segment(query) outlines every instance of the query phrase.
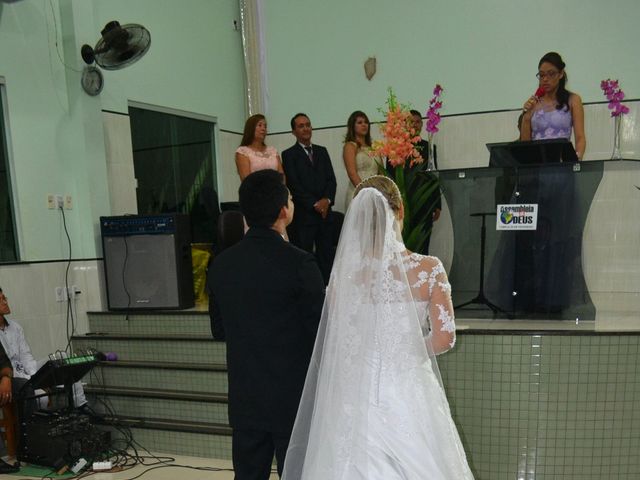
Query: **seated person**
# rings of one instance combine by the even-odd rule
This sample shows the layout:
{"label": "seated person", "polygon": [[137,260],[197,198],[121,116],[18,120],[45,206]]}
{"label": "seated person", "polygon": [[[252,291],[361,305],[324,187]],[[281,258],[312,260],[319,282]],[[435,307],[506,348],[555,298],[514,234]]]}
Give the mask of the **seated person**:
{"label": "seated person", "polygon": [[[10,404],[13,400],[17,387],[13,382],[13,370],[9,359],[1,344],[0,347],[0,408]],[[19,467],[14,466],[0,459],[0,474],[7,473],[13,473],[19,471]],[[1,310],[2,301],[0,298],[0,312]]]}
{"label": "seated person", "polygon": [[[33,356],[30,348],[25,338],[24,331],[20,324],[13,320],[9,321],[5,316],[11,313],[7,298],[0,287],[0,342],[10,361],[13,370],[14,384],[19,384],[20,388],[46,361],[37,362]],[[78,382],[73,385],[74,395],[74,402],[76,407],[81,407],[87,403],[81,383]],[[48,397],[44,396],[38,399],[39,408],[46,408],[48,401]],[[45,392],[41,390],[36,390],[36,395],[44,394]]]}
{"label": "seated person", "polygon": [[9,359],[1,344],[0,347],[0,408],[11,403],[13,398],[13,393],[12,389],[13,383],[12,381],[13,377],[13,370]]}

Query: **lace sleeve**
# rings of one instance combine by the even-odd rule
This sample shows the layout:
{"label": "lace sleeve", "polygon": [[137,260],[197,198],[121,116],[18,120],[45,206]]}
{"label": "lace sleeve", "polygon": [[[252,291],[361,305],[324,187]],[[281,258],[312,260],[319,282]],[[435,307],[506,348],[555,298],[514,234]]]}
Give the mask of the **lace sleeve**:
{"label": "lace sleeve", "polygon": [[435,354],[440,354],[446,352],[454,346],[456,338],[455,332],[454,313],[451,297],[451,287],[448,281],[447,275],[441,262],[436,259],[436,263],[433,267],[428,277],[429,299],[429,315],[431,330],[429,337]]}

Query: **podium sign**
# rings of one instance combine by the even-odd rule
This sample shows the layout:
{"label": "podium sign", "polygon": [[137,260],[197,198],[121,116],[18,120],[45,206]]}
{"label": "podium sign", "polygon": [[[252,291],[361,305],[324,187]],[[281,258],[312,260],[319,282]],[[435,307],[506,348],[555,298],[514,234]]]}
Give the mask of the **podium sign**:
{"label": "podium sign", "polygon": [[496,212],[496,230],[537,230],[538,208],[538,204],[498,204]]}

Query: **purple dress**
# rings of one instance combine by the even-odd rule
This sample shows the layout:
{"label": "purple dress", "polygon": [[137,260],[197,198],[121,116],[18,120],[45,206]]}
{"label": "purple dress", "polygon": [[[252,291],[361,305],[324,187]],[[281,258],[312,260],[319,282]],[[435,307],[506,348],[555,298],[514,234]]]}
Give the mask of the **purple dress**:
{"label": "purple dress", "polygon": [[533,140],[564,138],[570,139],[572,130],[572,115],[570,110],[567,106],[559,110],[554,107],[550,110],[539,108],[533,113],[531,121],[532,135]]}

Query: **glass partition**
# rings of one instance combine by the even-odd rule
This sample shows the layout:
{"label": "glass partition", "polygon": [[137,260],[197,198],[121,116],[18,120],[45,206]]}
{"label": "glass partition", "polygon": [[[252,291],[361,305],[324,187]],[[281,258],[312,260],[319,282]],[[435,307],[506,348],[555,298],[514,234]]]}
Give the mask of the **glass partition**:
{"label": "glass partition", "polygon": [[[611,186],[598,194],[600,207],[610,202],[613,216],[633,194],[633,180],[638,173],[639,162],[614,162],[591,161],[585,162],[502,168],[479,168],[439,172],[443,194],[448,206],[453,228],[453,258],[449,273],[457,318],[547,319],[554,320],[595,320],[596,307],[592,298],[594,288],[603,294],[601,284],[595,278],[600,274],[593,266],[605,264],[608,253],[602,247],[615,240],[615,236],[598,239],[599,225],[605,226],[608,215],[605,208],[596,209],[588,218],[605,170],[611,170]],[[519,229],[531,214],[527,209],[505,208],[498,210],[498,205],[514,207],[520,205],[537,207],[536,229]],[[592,263],[589,273],[594,279],[590,289],[585,278],[585,266]],[[585,258],[583,247],[585,243],[596,246],[589,251],[592,258]],[[630,255],[619,248],[616,256]],[[625,174],[625,163],[632,174]],[[637,293],[640,285],[630,288]],[[632,279],[638,273],[629,272]],[[586,224],[590,229],[585,237]],[[640,185],[637,194],[640,202]]]}

